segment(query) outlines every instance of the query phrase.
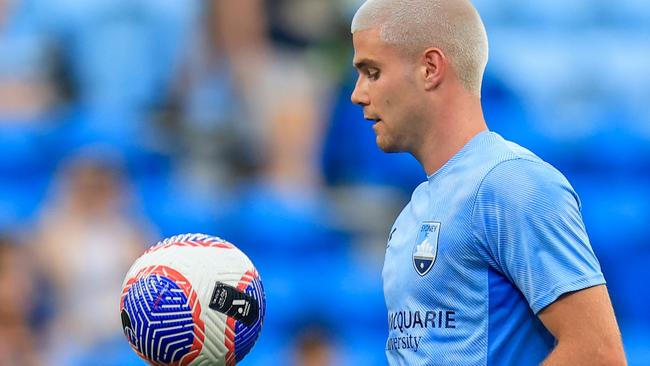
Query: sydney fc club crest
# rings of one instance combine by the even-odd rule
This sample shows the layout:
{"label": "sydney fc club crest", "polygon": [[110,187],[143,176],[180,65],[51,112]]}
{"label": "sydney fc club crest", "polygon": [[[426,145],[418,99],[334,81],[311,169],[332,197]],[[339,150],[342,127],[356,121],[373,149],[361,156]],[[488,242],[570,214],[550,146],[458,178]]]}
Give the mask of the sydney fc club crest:
{"label": "sydney fc club crest", "polygon": [[420,276],[424,276],[430,271],[434,264],[437,256],[440,226],[440,222],[423,222],[419,230],[413,252],[413,264],[417,272]]}

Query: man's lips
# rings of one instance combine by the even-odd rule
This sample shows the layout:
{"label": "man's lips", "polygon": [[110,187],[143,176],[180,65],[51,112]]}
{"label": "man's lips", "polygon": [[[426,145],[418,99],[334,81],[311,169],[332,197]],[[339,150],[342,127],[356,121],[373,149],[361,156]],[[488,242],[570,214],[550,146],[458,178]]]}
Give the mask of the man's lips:
{"label": "man's lips", "polygon": [[371,120],[372,124],[372,129],[376,131],[382,121],[381,119],[373,119]]}

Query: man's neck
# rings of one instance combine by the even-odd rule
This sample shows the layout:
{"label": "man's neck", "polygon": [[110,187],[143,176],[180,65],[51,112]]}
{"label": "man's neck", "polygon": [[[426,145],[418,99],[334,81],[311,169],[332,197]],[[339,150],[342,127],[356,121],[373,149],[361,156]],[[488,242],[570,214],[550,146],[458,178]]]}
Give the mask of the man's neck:
{"label": "man's neck", "polygon": [[435,121],[432,122],[432,127],[425,138],[419,151],[414,152],[415,157],[423,167],[428,176],[436,172],[467,144],[472,138],[481,132],[487,130],[487,126],[484,119],[479,98],[474,99],[464,100],[448,101],[445,105],[435,117]]}

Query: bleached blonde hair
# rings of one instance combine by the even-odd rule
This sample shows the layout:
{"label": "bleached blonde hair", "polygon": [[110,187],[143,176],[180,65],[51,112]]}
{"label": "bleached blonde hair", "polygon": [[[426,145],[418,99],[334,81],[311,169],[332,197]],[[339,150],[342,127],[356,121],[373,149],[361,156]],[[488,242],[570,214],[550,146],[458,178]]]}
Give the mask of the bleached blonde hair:
{"label": "bleached blonde hair", "polygon": [[482,80],[488,57],[488,42],[485,28],[478,12],[469,0],[367,0],[357,11],[352,21],[351,30],[353,34],[358,31],[379,27],[381,40],[413,56],[417,55],[429,47],[437,47],[450,59],[453,69],[465,88],[474,94],[480,96]]}

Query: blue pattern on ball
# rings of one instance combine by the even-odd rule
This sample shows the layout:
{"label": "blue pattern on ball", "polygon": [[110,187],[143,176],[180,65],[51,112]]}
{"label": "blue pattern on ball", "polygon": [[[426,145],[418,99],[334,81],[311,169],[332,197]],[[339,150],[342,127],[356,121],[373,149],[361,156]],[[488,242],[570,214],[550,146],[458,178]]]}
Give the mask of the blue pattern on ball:
{"label": "blue pattern on ball", "polygon": [[259,302],[259,316],[256,322],[250,326],[247,326],[241,322],[237,321],[235,327],[235,357],[237,362],[241,361],[250,351],[258,338],[261,330],[265,314],[266,304],[262,282],[259,278],[255,278],[244,291]]}
{"label": "blue pattern on ball", "polygon": [[129,316],[132,325],[131,329],[125,329],[127,337],[132,345],[149,360],[166,364],[179,361],[190,349],[194,340],[192,310],[189,305],[187,297],[181,288],[171,279],[158,275],[152,275],[137,280],[128,291],[124,300],[124,308]]}

